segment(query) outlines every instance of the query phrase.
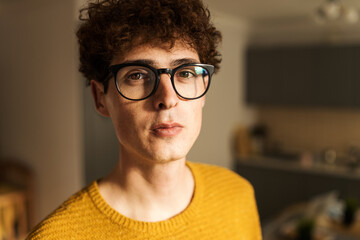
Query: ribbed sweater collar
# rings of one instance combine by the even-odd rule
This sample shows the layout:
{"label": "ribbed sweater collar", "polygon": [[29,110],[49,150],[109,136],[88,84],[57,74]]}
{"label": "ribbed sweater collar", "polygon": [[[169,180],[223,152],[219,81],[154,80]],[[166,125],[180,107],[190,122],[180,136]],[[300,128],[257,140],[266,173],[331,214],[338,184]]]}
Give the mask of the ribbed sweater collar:
{"label": "ribbed sweater collar", "polygon": [[190,162],[186,162],[193,175],[195,183],[195,187],[193,197],[189,205],[184,211],[177,215],[167,220],[156,222],[145,222],[134,220],[125,216],[118,212],[109,205],[103,198],[100,193],[97,181],[95,181],[90,185],[88,189],[88,193],[93,202],[96,207],[102,214],[111,219],[114,223],[126,228],[142,232],[151,232],[155,234],[157,233],[166,232],[168,233],[186,225],[192,222],[192,221],[198,214],[200,203],[203,201],[203,186],[201,176],[199,176],[199,173],[194,164]]}

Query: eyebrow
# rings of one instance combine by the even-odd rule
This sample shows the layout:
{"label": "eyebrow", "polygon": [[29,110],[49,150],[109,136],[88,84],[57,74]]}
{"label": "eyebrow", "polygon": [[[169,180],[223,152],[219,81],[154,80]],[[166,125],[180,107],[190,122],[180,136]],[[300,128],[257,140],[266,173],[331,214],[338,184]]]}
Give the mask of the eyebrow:
{"label": "eyebrow", "polygon": [[201,63],[198,60],[191,58],[184,58],[180,59],[177,59],[171,62],[171,66],[176,67],[184,64],[188,64]]}
{"label": "eyebrow", "polygon": [[[199,63],[199,61],[195,59],[191,58],[180,58],[182,59],[177,59],[170,62],[171,67],[176,67],[184,64],[188,64]],[[157,65],[157,61],[156,61],[149,59],[140,59],[136,60],[131,60],[123,62],[121,63],[124,64],[143,64],[148,65],[154,67]]]}
{"label": "eyebrow", "polygon": [[120,63],[123,64],[143,64],[152,66],[155,65],[155,61],[147,59],[139,59],[137,60],[131,60]]}

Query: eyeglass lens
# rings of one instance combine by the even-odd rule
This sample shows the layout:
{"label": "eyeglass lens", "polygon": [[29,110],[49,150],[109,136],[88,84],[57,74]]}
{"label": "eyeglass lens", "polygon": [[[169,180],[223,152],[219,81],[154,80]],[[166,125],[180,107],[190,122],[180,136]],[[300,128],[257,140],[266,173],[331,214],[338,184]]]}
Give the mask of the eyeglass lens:
{"label": "eyeglass lens", "polygon": [[[137,99],[142,99],[148,97],[155,88],[157,75],[152,69],[142,66],[127,66],[118,70],[116,77],[116,81],[117,87],[121,94],[128,98],[136,100]],[[176,91],[181,97],[190,99],[199,97],[204,94],[208,86],[209,78],[209,73],[204,67],[198,66],[190,66],[192,65],[179,68],[173,74],[173,85]]]}

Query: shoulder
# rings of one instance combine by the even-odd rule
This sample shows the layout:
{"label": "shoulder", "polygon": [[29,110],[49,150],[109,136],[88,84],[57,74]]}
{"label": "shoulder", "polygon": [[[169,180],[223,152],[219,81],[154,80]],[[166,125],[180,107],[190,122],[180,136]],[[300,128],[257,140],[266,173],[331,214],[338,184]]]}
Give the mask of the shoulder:
{"label": "shoulder", "polygon": [[224,181],[229,182],[235,184],[243,185],[248,187],[252,187],[249,181],[231,170],[226,168],[214,165],[211,165],[202,163],[188,162],[188,165],[191,169],[194,175],[199,175],[204,179],[211,182],[214,181],[220,182]]}
{"label": "shoulder", "polygon": [[67,233],[71,233],[73,228],[76,226],[80,219],[84,218],[89,211],[92,207],[92,202],[90,198],[88,193],[91,188],[94,183],[81,190],[73,195],[42,221],[31,231],[27,238],[32,240],[53,239],[69,239],[70,236],[66,236]]}
{"label": "shoulder", "polygon": [[196,179],[197,179],[204,185],[208,188],[218,191],[224,191],[235,192],[245,194],[249,194],[253,195],[254,193],[253,187],[249,181],[236,173],[226,168],[218,166],[205,164],[201,163],[197,163],[189,162],[188,165],[191,169]]}
{"label": "shoulder", "polygon": [[189,166],[193,171],[195,179],[195,192],[199,194],[201,199],[201,209],[203,209],[207,216],[212,216],[213,221],[217,221],[221,219],[217,224],[224,224],[228,226],[227,233],[245,235],[244,239],[261,239],[261,233],[259,219],[254,191],[253,187],[249,181],[232,171],[222,167],[196,163],[188,163]]}

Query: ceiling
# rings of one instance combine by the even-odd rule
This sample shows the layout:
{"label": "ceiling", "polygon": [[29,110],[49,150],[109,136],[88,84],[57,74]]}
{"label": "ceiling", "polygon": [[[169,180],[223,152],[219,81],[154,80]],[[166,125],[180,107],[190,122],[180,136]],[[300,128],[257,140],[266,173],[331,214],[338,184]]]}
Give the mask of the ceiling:
{"label": "ceiling", "polygon": [[[293,18],[306,17],[311,15],[318,6],[325,2],[325,0],[203,0],[208,3],[210,8],[226,13],[239,16],[247,20],[254,21],[262,21],[270,19],[289,18]],[[360,11],[360,0],[340,0],[345,6],[358,8]]]}
{"label": "ceiling", "polygon": [[[237,17],[249,23],[250,29],[249,40],[253,43],[265,43],[263,44],[285,42],[283,43],[325,42],[337,43],[346,42],[360,42],[360,22],[353,24],[348,24],[343,21],[328,22],[327,24],[320,24],[316,23],[314,15],[316,9],[320,6],[325,3],[325,0],[204,0],[208,5],[211,10]],[[360,12],[360,0],[338,0],[346,7],[357,8]]]}

